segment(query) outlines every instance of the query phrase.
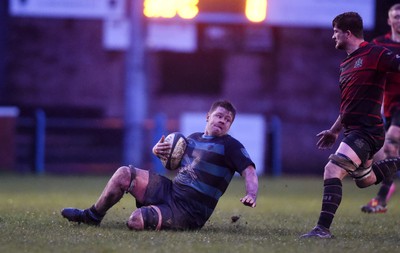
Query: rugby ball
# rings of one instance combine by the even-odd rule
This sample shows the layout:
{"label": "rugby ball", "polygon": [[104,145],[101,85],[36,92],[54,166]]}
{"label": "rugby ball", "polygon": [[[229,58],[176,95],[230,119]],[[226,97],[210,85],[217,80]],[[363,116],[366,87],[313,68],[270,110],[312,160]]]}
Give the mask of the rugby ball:
{"label": "rugby ball", "polygon": [[167,142],[171,144],[171,149],[167,159],[160,159],[164,167],[169,170],[175,170],[180,167],[181,162],[182,158],[187,146],[187,141],[184,135],[178,132],[174,132],[166,136],[164,142]]}

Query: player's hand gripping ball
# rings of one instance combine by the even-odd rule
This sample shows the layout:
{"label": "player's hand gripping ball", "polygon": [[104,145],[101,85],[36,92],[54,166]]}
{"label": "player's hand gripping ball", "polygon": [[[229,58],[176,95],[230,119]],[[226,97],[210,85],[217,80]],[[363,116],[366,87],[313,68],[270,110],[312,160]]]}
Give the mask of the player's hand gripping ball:
{"label": "player's hand gripping ball", "polygon": [[175,170],[180,167],[181,162],[182,158],[187,146],[187,141],[184,135],[178,132],[174,132],[166,136],[166,137],[164,141],[165,142],[171,143],[171,149],[166,159],[160,158],[162,159],[160,159],[164,167],[169,170]]}

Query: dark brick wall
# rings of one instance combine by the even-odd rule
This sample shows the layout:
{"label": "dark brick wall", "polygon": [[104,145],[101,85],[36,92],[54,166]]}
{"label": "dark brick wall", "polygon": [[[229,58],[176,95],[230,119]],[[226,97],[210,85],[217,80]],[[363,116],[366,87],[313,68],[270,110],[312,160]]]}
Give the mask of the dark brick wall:
{"label": "dark brick wall", "polygon": [[[333,32],[329,29],[273,28],[273,48],[268,52],[259,53],[240,51],[225,52],[223,63],[223,75],[222,88],[220,94],[166,94],[162,92],[161,67],[157,52],[149,52],[146,59],[149,99],[149,118],[159,112],[164,112],[170,119],[177,120],[183,111],[195,111],[206,112],[214,99],[221,97],[229,98],[236,103],[240,113],[260,113],[268,120],[273,116],[278,116],[282,121],[282,146],[283,172],[292,174],[315,173],[321,174],[329,152],[323,152],[316,149],[316,133],[330,127],[337,116],[339,99],[338,84],[338,66],[345,53],[336,51],[331,37]],[[124,68],[125,61],[123,52],[106,51],[102,45],[102,25],[100,21],[23,18],[10,18],[6,72],[5,96],[1,103],[25,106],[70,106],[96,108],[106,117],[123,118],[124,83],[125,79]]]}
{"label": "dark brick wall", "polygon": [[25,18],[12,18],[9,34],[9,51],[6,75],[7,80],[6,87],[9,101],[19,104],[36,105],[53,105],[58,106],[62,105],[82,107],[97,107],[103,109],[106,115],[119,115],[123,104],[122,97],[124,77],[123,72],[124,54],[116,52],[107,52],[102,46],[102,23],[98,21]]}

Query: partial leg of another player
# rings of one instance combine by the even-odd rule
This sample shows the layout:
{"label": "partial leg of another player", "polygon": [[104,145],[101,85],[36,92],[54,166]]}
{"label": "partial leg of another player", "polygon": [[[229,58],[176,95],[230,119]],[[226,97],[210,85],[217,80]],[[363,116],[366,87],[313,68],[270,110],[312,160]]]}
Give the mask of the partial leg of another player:
{"label": "partial leg of another player", "polygon": [[[386,206],[390,198],[394,192],[396,188],[392,178],[387,178],[382,181],[381,186],[376,196],[370,200],[367,204],[361,207],[361,212],[372,213],[384,213],[388,210]],[[383,149],[384,157],[380,156],[381,159],[385,158],[394,158],[399,156],[400,132],[400,127],[395,125],[391,125],[387,131],[386,136],[385,143]]]}
{"label": "partial leg of another player", "polygon": [[361,207],[361,211],[367,213],[385,213],[387,210],[386,204],[387,206],[388,201],[395,190],[395,184],[393,183],[393,179],[387,179],[383,181],[379,190],[376,197],[372,198],[367,204]]}

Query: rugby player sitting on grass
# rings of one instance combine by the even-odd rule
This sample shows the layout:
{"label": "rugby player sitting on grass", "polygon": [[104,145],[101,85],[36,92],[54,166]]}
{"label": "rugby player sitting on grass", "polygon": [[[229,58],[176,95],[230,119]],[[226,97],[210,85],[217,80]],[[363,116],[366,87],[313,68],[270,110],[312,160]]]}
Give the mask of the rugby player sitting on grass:
{"label": "rugby player sitting on grass", "polygon": [[[133,211],[126,223],[129,229],[138,230],[150,229],[154,230],[171,229],[178,230],[201,229],[213,212],[219,199],[223,195],[236,171],[244,177],[246,195],[239,200],[246,206],[255,208],[258,189],[258,179],[255,169],[255,165],[249,156],[244,146],[238,140],[227,134],[235,118],[236,109],[229,101],[221,100],[213,103],[206,117],[206,124],[204,132],[194,133],[187,137],[188,143],[177,176],[172,180],[157,174],[130,166],[122,166],[116,171],[108,182],[98,200],[89,208],[83,210],[74,208],[66,208],[61,211],[62,216],[70,221],[92,225],[99,225],[109,209],[113,206],[127,193],[131,194],[136,200],[137,209]],[[160,158],[165,157],[171,149],[171,144],[164,142],[164,135],[153,148],[153,153]]]}

